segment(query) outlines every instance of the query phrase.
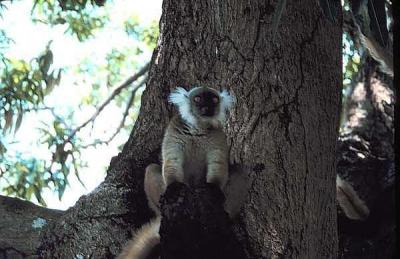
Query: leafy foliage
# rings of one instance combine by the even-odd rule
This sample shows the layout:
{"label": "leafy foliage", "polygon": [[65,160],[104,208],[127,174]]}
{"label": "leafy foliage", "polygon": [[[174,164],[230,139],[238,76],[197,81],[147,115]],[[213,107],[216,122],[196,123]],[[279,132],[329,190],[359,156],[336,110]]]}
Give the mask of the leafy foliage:
{"label": "leafy foliage", "polygon": [[76,36],[81,42],[92,36],[94,31],[103,27],[109,18],[99,10],[96,6],[104,4],[100,1],[92,2],[94,1],[89,2],[86,0],[72,1],[74,0],[61,0],[57,1],[53,0],[36,0],[32,9],[33,21],[47,24],[51,26],[66,24],[68,25],[66,32],[68,32]]}
{"label": "leafy foliage", "polygon": [[[150,26],[142,26],[137,17],[133,16],[122,24],[129,25],[129,32],[126,30],[126,37],[133,40],[129,47],[121,45],[108,52],[103,60],[97,60],[87,57],[75,66],[62,67],[55,65],[57,57],[53,51],[53,41],[48,42],[42,53],[35,58],[25,60],[11,56],[6,52],[16,43],[6,35],[8,28],[0,28],[0,191],[6,194],[36,201],[44,205],[43,190],[47,188],[56,192],[61,200],[68,183],[68,176],[72,171],[83,186],[80,176],[80,170],[88,164],[82,157],[82,152],[86,149],[110,142],[123,131],[128,134],[137,115],[141,90],[148,66],[132,82],[119,84],[141,68],[145,62],[140,54],[150,52],[155,46],[158,33],[157,23],[153,22]],[[33,22],[56,28],[64,28],[65,34],[73,36],[82,43],[96,36],[110,20],[111,8],[102,7],[105,1],[67,0],[38,0],[33,3],[31,10],[31,18]],[[83,123],[77,120],[78,107],[68,106],[62,108],[50,101],[58,86],[68,83],[72,86],[90,85],[79,104],[79,110],[91,110],[92,116]],[[30,130],[37,133],[37,139],[32,140],[33,150],[42,149],[40,154],[19,151],[18,141],[14,138],[21,127],[30,128],[23,122],[35,116],[42,119],[41,124]],[[122,116],[120,124],[110,128],[107,138],[91,132],[96,131],[95,122],[107,105],[119,109]],[[8,9],[2,3],[0,13]],[[125,125],[128,120],[129,126]]]}
{"label": "leafy foliage", "polygon": [[343,79],[344,89],[346,89],[353,80],[353,77],[357,74],[359,70],[359,66],[361,65],[361,56],[360,51],[350,34],[348,32],[344,32],[343,35],[343,42],[342,40],[343,46]]}
{"label": "leafy foliage", "polygon": [[143,26],[138,22],[138,18],[136,16],[132,16],[124,24],[126,33],[141,42],[142,42],[151,48],[155,48],[156,46],[157,39],[159,35],[158,26],[158,22],[154,21],[148,26]]}
{"label": "leafy foliage", "polygon": [[45,96],[48,95],[61,80],[61,70],[54,70],[50,69],[53,59],[53,55],[50,49],[49,44],[43,54],[29,62],[22,60],[13,60],[3,57],[2,64],[0,67],[1,86],[0,91],[0,117],[4,118],[0,123],[0,128],[4,134],[11,131],[14,124],[14,131],[18,130],[22,122],[23,116],[25,111],[37,108],[39,104],[43,102]]}

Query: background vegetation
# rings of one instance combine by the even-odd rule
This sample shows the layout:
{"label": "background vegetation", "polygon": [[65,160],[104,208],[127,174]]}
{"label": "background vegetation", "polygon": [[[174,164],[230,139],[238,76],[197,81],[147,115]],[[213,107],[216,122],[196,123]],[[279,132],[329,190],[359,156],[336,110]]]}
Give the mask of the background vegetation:
{"label": "background vegetation", "polygon": [[[72,173],[83,186],[81,172],[88,164],[87,154],[102,147],[121,146],[126,140],[137,116],[141,93],[143,89],[151,53],[156,44],[158,33],[158,21],[142,22],[134,9],[118,18],[124,5],[124,1],[90,1],[38,0],[17,2],[9,1],[0,1],[0,177],[0,193],[27,199],[46,206],[46,200],[42,194],[47,190],[55,192],[61,201]],[[15,50],[20,44],[8,35],[16,35],[15,30],[25,30],[19,33],[31,34],[33,44],[38,37],[43,37],[42,50],[37,53],[23,55],[24,50]],[[44,32],[33,33],[9,22],[9,16],[15,14],[29,18],[33,28],[44,28]],[[121,39],[118,43],[110,39],[116,35]],[[68,56],[76,57],[74,62],[68,62]],[[61,32],[47,37],[46,32]],[[108,164],[110,156],[107,161],[98,161],[102,164]],[[24,7],[16,11],[17,5]]]}

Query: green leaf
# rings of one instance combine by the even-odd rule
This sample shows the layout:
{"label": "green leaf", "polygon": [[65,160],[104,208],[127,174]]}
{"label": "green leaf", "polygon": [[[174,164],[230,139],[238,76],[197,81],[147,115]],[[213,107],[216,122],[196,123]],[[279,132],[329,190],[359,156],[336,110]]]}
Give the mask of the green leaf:
{"label": "green leaf", "polygon": [[6,154],[7,150],[3,143],[0,141],[0,153],[1,157],[5,152]]}
{"label": "green leaf", "polygon": [[47,205],[43,198],[42,198],[40,189],[35,185],[33,185],[34,193],[36,198],[41,205],[46,206],[47,206]]}
{"label": "green leaf", "polygon": [[6,110],[4,114],[5,120],[5,125],[3,130],[3,134],[6,134],[6,131],[10,128],[11,128],[13,120],[13,111],[11,110],[7,110],[7,112]]}
{"label": "green leaf", "polygon": [[21,125],[23,117],[24,112],[21,107],[20,105],[18,108],[18,113],[16,123],[15,122],[15,126],[14,135],[17,132]]}
{"label": "green leaf", "polygon": [[43,75],[47,75],[48,72],[50,67],[53,62],[53,54],[49,47],[46,50],[45,54],[39,58],[39,63],[40,69],[43,74]]}
{"label": "green leaf", "polygon": [[64,130],[61,126],[61,125],[60,121],[56,120],[53,122],[53,126],[57,136],[63,137],[65,134],[64,135]]}
{"label": "green leaf", "polygon": [[58,197],[60,201],[61,201],[61,200],[66,188],[66,182],[63,180],[62,179],[59,183],[58,193]]}

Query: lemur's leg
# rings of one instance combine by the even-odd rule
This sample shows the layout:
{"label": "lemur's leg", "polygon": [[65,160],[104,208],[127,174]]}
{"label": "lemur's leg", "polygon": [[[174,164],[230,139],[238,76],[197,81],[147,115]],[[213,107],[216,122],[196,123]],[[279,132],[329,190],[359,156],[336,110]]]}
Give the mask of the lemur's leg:
{"label": "lemur's leg", "polygon": [[[179,182],[184,183],[184,174],[183,167],[184,155],[181,147],[179,147],[176,143],[170,144],[173,148],[164,148],[162,156],[163,158],[162,174],[165,186],[169,186],[170,184],[175,182]],[[165,143],[169,143],[171,141],[165,141]]]}
{"label": "lemur's leg", "polygon": [[160,166],[156,164],[151,164],[146,167],[146,169],[144,183],[144,188],[147,198],[149,206],[157,215],[160,215],[160,211],[159,202],[161,194],[165,191],[165,186],[162,175],[161,166]]}
{"label": "lemur's leg", "polygon": [[228,161],[227,154],[225,150],[216,148],[217,149],[210,150],[207,155],[207,174],[206,178],[207,183],[213,183],[217,185],[223,190],[228,180]]}

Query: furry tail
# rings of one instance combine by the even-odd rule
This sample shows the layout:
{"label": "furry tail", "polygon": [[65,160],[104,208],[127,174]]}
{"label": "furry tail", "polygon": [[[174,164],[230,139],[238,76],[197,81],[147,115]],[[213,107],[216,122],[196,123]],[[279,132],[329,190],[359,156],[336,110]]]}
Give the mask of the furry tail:
{"label": "furry tail", "polygon": [[155,258],[153,254],[155,253],[156,248],[160,242],[159,230],[160,226],[160,217],[156,217],[155,219],[144,225],[137,231],[132,239],[128,243],[125,247],[121,254],[116,259],[144,259]]}
{"label": "furry tail", "polygon": [[351,185],[347,181],[343,180],[337,175],[336,181],[337,195],[337,199],[340,206],[343,211],[348,218],[356,220],[361,220],[366,219],[369,215],[369,210],[365,203],[358,195]]}

